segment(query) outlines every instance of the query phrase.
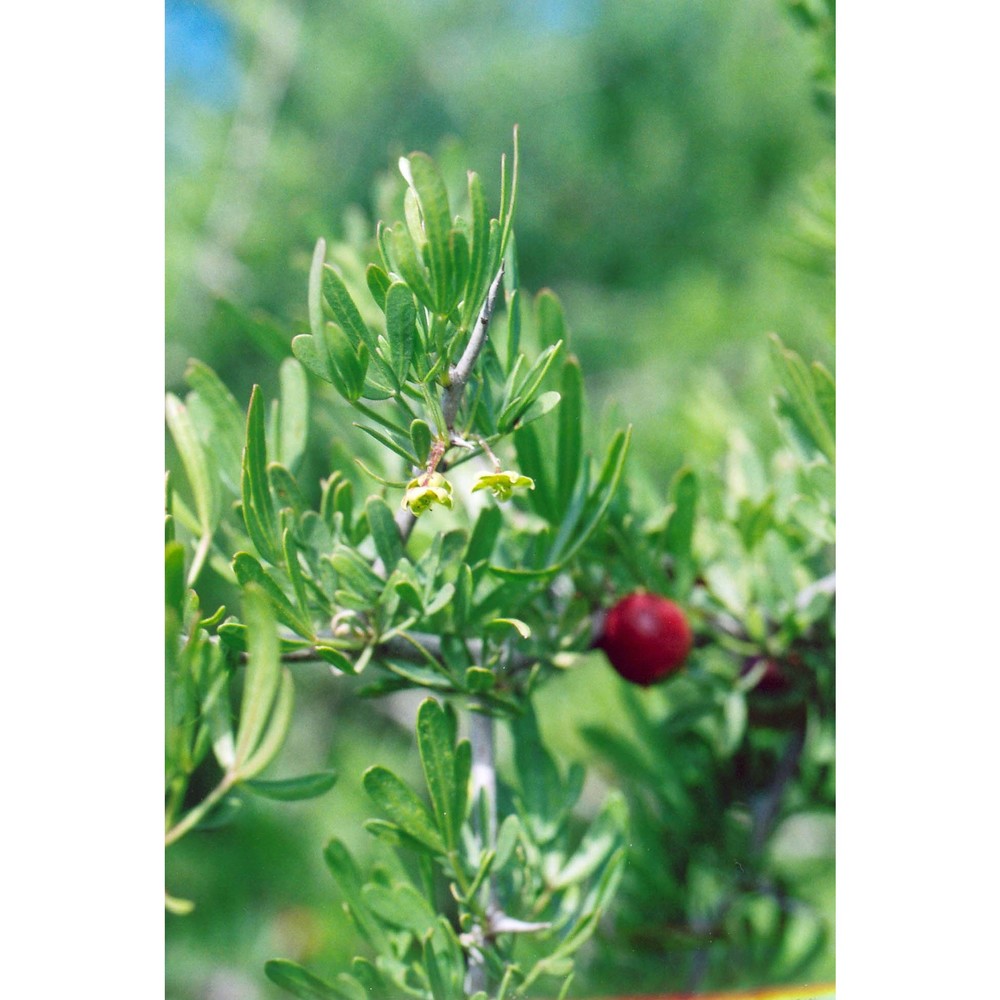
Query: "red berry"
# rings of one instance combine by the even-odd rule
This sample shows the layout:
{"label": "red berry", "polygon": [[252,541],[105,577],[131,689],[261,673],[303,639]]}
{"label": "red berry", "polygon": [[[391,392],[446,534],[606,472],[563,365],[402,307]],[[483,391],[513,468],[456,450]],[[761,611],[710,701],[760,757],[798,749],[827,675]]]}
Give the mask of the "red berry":
{"label": "red berry", "polygon": [[615,670],[629,682],[647,686],[663,679],[679,669],[690,651],[693,639],[692,632],[682,611],[675,603],[661,596],[644,592],[636,592],[623,598],[608,612],[599,636],[594,645],[604,651]]}

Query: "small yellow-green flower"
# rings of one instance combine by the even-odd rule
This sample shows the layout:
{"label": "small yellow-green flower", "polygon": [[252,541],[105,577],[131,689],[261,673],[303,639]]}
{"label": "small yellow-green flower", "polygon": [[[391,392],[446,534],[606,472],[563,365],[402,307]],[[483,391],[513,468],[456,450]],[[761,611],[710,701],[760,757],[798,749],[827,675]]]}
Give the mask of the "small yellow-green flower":
{"label": "small yellow-green flower", "polygon": [[422,478],[414,478],[409,482],[402,501],[402,507],[409,510],[418,517],[436,503],[451,509],[453,505],[451,484],[439,473],[434,473],[422,484]]}
{"label": "small yellow-green flower", "polygon": [[524,488],[535,489],[535,483],[531,478],[514,471],[504,471],[495,473],[481,475],[472,489],[472,493],[484,489],[490,489],[497,500],[502,501],[510,500],[514,489]]}

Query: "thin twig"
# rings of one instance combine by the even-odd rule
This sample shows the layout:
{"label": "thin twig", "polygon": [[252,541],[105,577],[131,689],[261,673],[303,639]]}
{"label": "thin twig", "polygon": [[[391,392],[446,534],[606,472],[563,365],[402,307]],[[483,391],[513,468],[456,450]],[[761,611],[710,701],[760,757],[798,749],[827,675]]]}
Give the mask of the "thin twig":
{"label": "thin twig", "polygon": [[[407,636],[395,635],[377,644],[374,652],[376,656],[387,657],[422,664],[426,659],[418,647],[437,660],[443,656],[441,637],[435,634],[418,632],[408,632]],[[284,651],[280,656],[283,663],[327,662],[318,654],[315,645]],[[509,654],[508,667],[510,672],[527,669],[538,662],[538,658],[516,652]],[[466,645],[473,660],[479,663],[484,655],[484,646],[481,640],[469,639]],[[318,640],[331,640],[335,638],[330,632],[321,631],[316,634]],[[210,641],[218,641],[218,636],[210,636]],[[248,657],[244,651],[241,656],[244,660]],[[346,655],[352,650],[342,649]]]}
{"label": "thin twig", "polygon": [[[482,795],[486,804],[485,829],[478,829],[480,844],[483,850],[495,849],[497,821],[494,718],[483,713],[472,712],[470,716],[470,727],[469,734],[472,758],[471,777],[471,801],[476,804]],[[471,953],[465,985],[470,995],[488,988],[488,973],[480,951],[474,949]],[[486,909],[488,921],[497,909],[497,903],[494,877],[491,871],[488,877],[489,883],[489,896]],[[477,811],[477,817],[482,815]]]}
{"label": "thin twig", "polygon": [[502,263],[500,268],[489,289],[488,293],[465,350],[457,363],[449,371],[450,383],[443,393],[442,410],[447,430],[453,433],[455,421],[465,388],[486,341],[488,327],[504,272],[504,267]]}

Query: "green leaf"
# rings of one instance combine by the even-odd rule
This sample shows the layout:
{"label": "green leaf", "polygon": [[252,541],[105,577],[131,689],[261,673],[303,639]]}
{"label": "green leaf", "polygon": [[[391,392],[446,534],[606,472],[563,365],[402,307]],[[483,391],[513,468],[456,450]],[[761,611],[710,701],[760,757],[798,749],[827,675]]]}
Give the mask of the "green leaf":
{"label": "green leaf", "polygon": [[696,575],[692,548],[696,518],[696,508],[698,496],[698,482],[694,471],[689,468],[683,468],[675,475],[669,492],[675,505],[664,530],[664,546],[674,559],[675,579],[675,594],[683,598],[689,594]]}
{"label": "green leaf", "polygon": [[165,547],[165,601],[166,607],[176,610],[178,623],[181,619],[186,592],[186,587],[184,574],[185,562],[185,550],[183,544],[176,542],[170,542]]}
{"label": "green leaf", "polygon": [[499,257],[503,257],[506,251],[511,232],[515,207],[519,175],[519,131],[516,125],[513,131],[513,164],[511,176],[508,181],[506,161],[506,156],[502,156],[501,171],[501,205],[499,215],[502,226],[499,249]]}
{"label": "green leaf", "polygon": [[236,766],[240,767],[255,749],[265,731],[281,680],[281,667],[276,623],[268,595],[257,584],[249,584],[243,590],[244,617],[247,631],[248,654],[235,751]]}
{"label": "green leaf", "polygon": [[587,829],[577,850],[550,883],[553,888],[561,889],[583,881],[604,864],[623,843],[627,826],[627,808],[623,796],[617,792],[611,792],[598,815]]}
{"label": "green leaf", "polygon": [[[516,366],[524,357],[520,354],[521,314],[521,293],[516,287],[509,297],[507,308],[508,314],[507,363],[507,372],[513,372]],[[491,226],[491,235],[495,234]]]}
{"label": "green leaf", "polygon": [[320,979],[292,961],[284,959],[273,959],[265,963],[265,973],[271,981],[302,1000],[354,1000],[353,995],[346,992],[330,983]]}
{"label": "green leaf", "polygon": [[454,816],[453,809],[455,798],[454,780],[455,776],[454,736],[445,712],[435,699],[428,698],[421,703],[418,710],[416,727],[417,741],[425,778],[438,828],[443,833],[446,846],[453,850],[457,844],[464,816]]}
{"label": "green leaf", "polygon": [[498,426],[502,433],[516,426],[520,417],[529,407],[539,392],[542,383],[549,370],[562,348],[562,342],[558,341],[542,352],[525,375],[520,385],[513,388],[511,397],[505,404],[498,420]]}
{"label": "green leaf", "polygon": [[403,555],[403,545],[399,530],[395,522],[393,514],[383,499],[377,496],[370,496],[366,503],[366,513],[376,550],[389,574],[393,571]]}
{"label": "green leaf", "polygon": [[465,963],[462,949],[447,918],[438,916],[436,930],[424,944],[423,956],[429,979],[433,1000],[466,1000],[467,995],[463,987],[463,981],[465,974]]}
{"label": "green leaf", "polygon": [[583,377],[579,363],[575,357],[570,356],[563,367],[560,386],[561,400],[559,414],[557,453],[556,498],[559,507],[565,509],[569,504],[579,473],[582,455],[583,387]]}
{"label": "green leaf", "polygon": [[539,344],[553,345],[558,342],[566,342],[567,334],[564,315],[561,303],[553,291],[545,288],[537,296],[535,302],[539,331]]}
{"label": "green leaf", "polygon": [[427,274],[419,259],[410,234],[405,225],[401,224],[386,231],[386,237],[398,270],[419,301],[429,309],[435,310],[434,294],[428,281]]}
{"label": "green leaf", "polygon": [[573,541],[564,549],[561,544],[553,546],[553,552],[549,561],[563,565],[575,555],[598,526],[614,496],[619,484],[628,452],[632,429],[630,425],[627,430],[618,432],[610,445],[599,479],[581,515],[579,526],[574,533]]}
{"label": "green leaf", "polygon": [[323,268],[326,252],[326,242],[321,237],[316,243],[311,263],[308,288],[308,313],[310,326],[313,336],[319,339],[323,327],[322,288]]}
{"label": "green leaf", "polygon": [[308,420],[308,385],[302,366],[293,358],[286,358],[279,368],[280,392],[280,403],[277,439],[277,460],[290,469],[296,467],[306,447]]}
{"label": "green leaf", "polygon": [[307,502],[293,475],[284,465],[276,462],[270,462],[267,469],[269,484],[281,508],[290,508],[296,517],[300,517],[306,512]]}
{"label": "green leaf", "polygon": [[332,384],[343,397],[352,402],[359,399],[364,388],[368,356],[357,351],[341,328],[333,323],[326,323],[320,326],[318,333],[297,335],[292,342],[292,352],[305,368],[322,380]]}
{"label": "green leaf", "polygon": [[366,270],[366,281],[371,295],[382,311],[386,312],[386,295],[391,284],[391,280],[385,270],[374,263],[369,263]]}
{"label": "green leaf", "polygon": [[473,583],[471,570],[467,564],[461,563],[458,569],[455,581],[455,593],[451,606],[453,627],[456,632],[461,634],[465,632],[472,599]]}
{"label": "green leaf", "polygon": [[384,582],[355,550],[341,545],[329,559],[342,585],[349,588],[362,597],[374,602],[384,587]]}
{"label": "green leaf", "polygon": [[500,509],[497,505],[491,505],[483,508],[478,517],[469,540],[463,560],[471,567],[475,568],[479,563],[489,559],[492,553],[503,522],[503,516]]}
{"label": "green leaf", "polygon": [[255,557],[245,552],[237,552],[233,560],[233,568],[240,585],[247,586],[253,584],[267,596],[271,609],[281,623],[292,629],[299,635],[308,640],[315,638],[311,622],[299,610],[294,607],[282,588]]}
{"label": "green leaf", "polygon": [[462,312],[462,326],[467,329],[475,320],[488,287],[487,266],[489,262],[489,219],[480,177],[471,170],[468,174],[468,188],[472,222],[469,269]]}
{"label": "green leaf", "polygon": [[361,933],[379,954],[389,954],[390,950],[388,939],[380,924],[372,916],[362,897],[362,879],[345,845],[337,839],[332,839],[324,848],[324,859]]}
{"label": "green leaf", "polygon": [[516,847],[521,835],[521,822],[515,813],[509,813],[501,823],[496,837],[496,855],[494,861],[494,871],[501,871],[512,858]]}
{"label": "green leaf", "polygon": [[453,598],[455,590],[454,586],[450,583],[445,583],[428,601],[425,597],[425,615],[429,618],[448,605]]}
{"label": "green leaf", "polygon": [[560,403],[561,396],[558,391],[549,391],[542,394],[529,405],[517,419],[517,426],[524,426],[548,413]]}
{"label": "green leaf", "polygon": [[535,714],[529,703],[522,714],[511,721],[514,750],[514,758],[521,791],[521,800],[526,813],[525,818],[537,842],[542,845],[552,840],[558,831],[562,816],[562,783],[555,762],[542,743]]}
{"label": "green leaf", "polygon": [[410,435],[415,457],[419,460],[418,464],[422,469],[426,464],[432,443],[432,433],[429,425],[424,420],[417,418],[412,421],[410,427]]}
{"label": "green leaf", "polygon": [[241,780],[252,778],[263,771],[274,759],[284,743],[290,728],[294,703],[294,685],[290,671],[286,668],[282,668],[278,692],[268,724],[263,736],[250,757],[239,769]]}
{"label": "green leaf", "polygon": [[[785,347],[776,334],[770,334],[772,357],[783,385],[788,395],[792,411],[815,445],[831,462],[835,462],[835,428],[828,421],[833,391],[832,378],[821,366],[810,371],[797,353]],[[817,387],[822,397],[822,403],[817,396]]]}
{"label": "green leaf", "polygon": [[355,664],[343,651],[332,646],[321,644],[317,644],[315,647],[316,654],[327,663],[344,673],[350,675],[355,675],[357,671]]}
{"label": "green leaf", "polygon": [[385,311],[388,343],[391,366],[397,380],[401,384],[407,380],[414,349],[416,314],[412,293],[406,285],[400,282],[394,282],[388,289],[385,298]]}
{"label": "green leaf", "polygon": [[464,684],[466,690],[470,693],[474,694],[486,692],[492,690],[496,683],[496,678],[494,674],[491,670],[480,667],[469,667],[465,672]]}
{"label": "green leaf", "polygon": [[392,432],[385,432],[364,424],[354,422],[353,426],[357,427],[394,453],[400,456],[412,466],[420,466],[417,458],[409,449],[410,439],[404,439]]}
{"label": "green leaf", "polygon": [[346,335],[356,351],[360,344],[364,344],[373,357],[378,354],[376,336],[363,319],[343,279],[337,271],[328,264],[324,264],[322,270],[322,290],[323,300],[328,308],[330,316]]}
{"label": "green leaf", "polygon": [[263,558],[275,565],[280,564],[281,558],[277,519],[270,493],[267,471],[267,456],[264,423],[264,406],[259,386],[254,386],[249,404],[246,427],[246,443],[244,448],[241,485],[243,518],[252,541]]}
{"label": "green leaf", "polygon": [[422,801],[400,778],[383,766],[374,766],[366,771],[363,778],[364,787],[370,796],[384,813],[407,834],[435,853],[446,854],[446,848],[432,816]]}
{"label": "green leaf", "polygon": [[415,190],[419,198],[423,224],[423,231],[427,241],[431,277],[434,288],[435,311],[442,315],[448,313],[453,303],[449,302],[449,273],[450,269],[449,236],[451,225],[451,217],[446,186],[438,168],[431,158],[422,152],[410,154],[409,160],[402,160],[400,165],[407,180]]}
{"label": "green leaf", "polygon": [[217,481],[210,468],[207,455],[185,405],[174,395],[168,394],[166,398],[166,420],[182,461],[187,479],[192,491],[199,527],[203,535],[211,535],[218,522],[220,511]]}
{"label": "green leaf", "polygon": [[550,474],[551,462],[544,458],[535,427],[517,427],[514,433],[514,443],[520,471],[524,474],[531,477],[535,483],[535,489],[528,492],[527,497],[530,504],[537,513],[551,523],[558,523],[561,513],[557,504]]}
{"label": "green leaf", "polygon": [[244,421],[242,411],[236,400],[215,372],[208,366],[197,360],[189,360],[184,377],[186,382],[195,392],[211,416],[212,426],[208,444],[217,457],[219,474],[228,489],[238,494],[240,490],[240,472],[244,433]]}
{"label": "green leaf", "polygon": [[436,916],[434,911],[425,899],[413,886],[398,882],[390,888],[373,884],[365,885],[362,889],[362,895],[366,904],[374,914],[390,926],[408,930],[419,938],[424,938],[432,933],[436,925]]}
{"label": "green leaf", "polygon": [[314,798],[323,794],[333,787],[337,779],[337,774],[333,769],[292,778],[266,781],[258,779],[245,782],[245,786],[255,793],[269,799],[284,801],[296,801]]}
{"label": "green leaf", "polygon": [[[307,593],[307,581],[302,569],[299,558],[299,545],[290,527],[284,530],[282,538],[282,549],[285,561],[285,567],[296,598],[298,616],[301,623],[308,625],[308,631],[299,635],[312,640],[314,636]],[[310,580],[315,592],[320,589]]]}
{"label": "green leaf", "polygon": [[485,624],[487,628],[492,628],[508,626],[514,628],[524,640],[530,638],[531,634],[531,629],[526,623],[519,619],[513,618],[497,618]]}
{"label": "green leaf", "polygon": [[470,268],[470,251],[466,235],[461,229],[452,228],[449,234],[449,291],[447,301],[450,309],[460,300],[466,285]]}

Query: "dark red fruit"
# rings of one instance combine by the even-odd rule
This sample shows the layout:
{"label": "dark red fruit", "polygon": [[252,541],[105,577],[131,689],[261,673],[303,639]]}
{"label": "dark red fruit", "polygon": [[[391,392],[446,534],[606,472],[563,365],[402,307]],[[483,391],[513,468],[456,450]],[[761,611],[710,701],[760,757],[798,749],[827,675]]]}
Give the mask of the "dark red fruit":
{"label": "dark red fruit", "polygon": [[661,596],[644,592],[636,592],[623,598],[608,612],[594,645],[604,651],[615,670],[628,681],[644,686],[653,684],[676,672],[684,662],[692,646],[693,636],[682,610],[673,602]]}

